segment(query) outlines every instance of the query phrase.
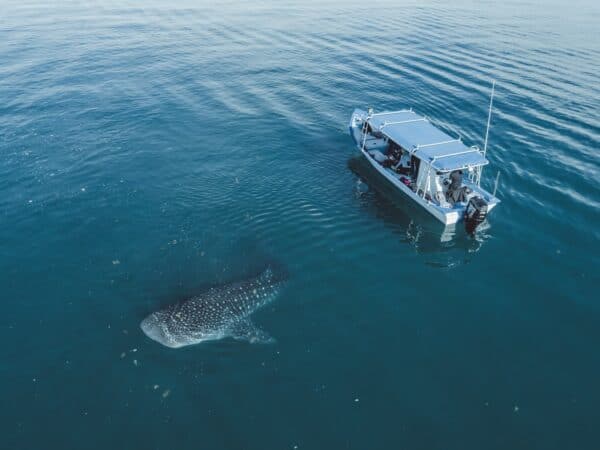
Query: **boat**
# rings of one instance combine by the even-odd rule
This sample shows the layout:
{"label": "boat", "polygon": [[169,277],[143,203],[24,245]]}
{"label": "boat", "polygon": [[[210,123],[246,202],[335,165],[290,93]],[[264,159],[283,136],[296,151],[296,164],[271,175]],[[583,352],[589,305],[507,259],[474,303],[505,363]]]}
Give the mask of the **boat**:
{"label": "boat", "polygon": [[427,117],[417,114],[412,108],[397,111],[375,112],[370,107],[367,111],[355,109],[349,122],[349,132],[357,147],[367,160],[395,190],[403,193],[445,225],[450,225],[464,220],[467,231],[471,234],[484,221],[489,213],[500,201],[496,196],[498,181],[497,175],[493,194],[480,187],[483,169],[489,162],[486,158],[487,145],[493,98],[492,88],[484,148],[465,145],[460,137],[454,138],[435,126]]}

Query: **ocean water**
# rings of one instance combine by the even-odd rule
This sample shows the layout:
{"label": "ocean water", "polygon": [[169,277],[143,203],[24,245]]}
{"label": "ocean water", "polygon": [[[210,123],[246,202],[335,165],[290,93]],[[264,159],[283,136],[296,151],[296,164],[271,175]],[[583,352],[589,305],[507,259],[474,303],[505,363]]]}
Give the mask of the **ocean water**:
{"label": "ocean water", "polygon": [[[0,267],[2,310],[0,315],[1,447],[8,449],[73,448],[84,449],[600,449],[600,328],[599,275],[600,9],[597,2],[476,1],[302,2],[98,1],[36,2],[2,2],[0,21]],[[491,188],[498,170],[500,204],[473,238],[460,228],[445,230],[425,213],[389,192],[359,158],[346,129],[353,108],[413,109],[470,144],[482,145],[491,79],[498,80],[484,187]],[[229,339],[173,350],[149,340],[138,327],[144,315],[200,291],[208,284],[236,279],[273,259],[285,265],[291,276],[280,298],[253,317],[277,342],[263,346]]]}

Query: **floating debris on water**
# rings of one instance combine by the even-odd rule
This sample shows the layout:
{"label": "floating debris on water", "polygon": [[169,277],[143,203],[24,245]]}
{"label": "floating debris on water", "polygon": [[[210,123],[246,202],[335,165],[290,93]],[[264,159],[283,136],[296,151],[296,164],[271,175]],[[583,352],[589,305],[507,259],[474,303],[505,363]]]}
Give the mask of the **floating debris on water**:
{"label": "floating debris on water", "polygon": [[360,401],[359,398],[355,398],[354,401],[356,403]]}
{"label": "floating debris on water", "polygon": [[116,259],[118,260],[113,260],[112,263],[114,265],[118,265],[120,264],[120,260]]}
{"label": "floating debris on water", "polygon": [[162,394],[162,398],[167,398],[170,394],[170,389],[166,389]]}
{"label": "floating debris on water", "polygon": [[138,361],[135,359],[134,358],[133,363],[135,366],[138,366]]}
{"label": "floating debris on water", "polygon": [[153,390],[157,390],[159,387],[160,386],[156,384],[153,386]]}
{"label": "floating debris on water", "polygon": [[519,406],[517,405],[515,405],[513,409],[513,410],[515,413],[519,412]]}
{"label": "floating debris on water", "polygon": [[121,359],[125,358],[126,354],[125,352],[122,352],[120,356]]}

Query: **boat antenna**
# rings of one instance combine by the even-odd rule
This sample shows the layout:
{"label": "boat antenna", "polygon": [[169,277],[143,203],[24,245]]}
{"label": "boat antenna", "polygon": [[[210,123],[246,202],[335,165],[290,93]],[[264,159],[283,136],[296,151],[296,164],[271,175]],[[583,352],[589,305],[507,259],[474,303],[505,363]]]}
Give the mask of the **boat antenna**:
{"label": "boat antenna", "polygon": [[[485,158],[487,152],[487,148],[489,132],[491,121],[492,110],[494,93],[495,89],[495,80],[492,80],[492,88],[489,107],[487,124],[486,129],[484,142],[483,157]],[[478,186],[480,186],[481,180],[482,171],[483,167],[479,167],[477,175],[477,179],[476,181]]]}
{"label": "boat antenna", "polygon": [[489,131],[491,120],[493,102],[495,87],[495,80],[492,80],[492,88],[489,107],[487,124],[484,143],[483,155],[484,157],[486,156],[487,148],[488,141]]}

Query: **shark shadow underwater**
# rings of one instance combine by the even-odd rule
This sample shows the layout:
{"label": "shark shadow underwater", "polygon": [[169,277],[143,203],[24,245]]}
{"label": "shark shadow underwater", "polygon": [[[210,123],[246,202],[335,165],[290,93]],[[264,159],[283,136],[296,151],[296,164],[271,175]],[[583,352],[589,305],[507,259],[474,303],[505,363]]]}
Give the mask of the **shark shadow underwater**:
{"label": "shark shadow underwater", "polygon": [[196,296],[154,312],[147,316],[140,324],[142,331],[150,338],[170,348],[176,348],[229,337],[240,340],[246,340],[252,343],[267,343],[274,342],[273,338],[253,324],[250,319],[250,315],[276,299],[287,279],[287,274],[284,269],[273,266],[269,266],[258,275],[235,282],[214,287]]}

